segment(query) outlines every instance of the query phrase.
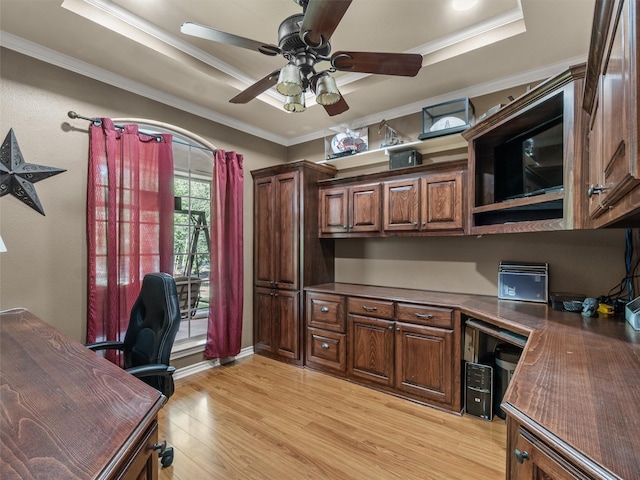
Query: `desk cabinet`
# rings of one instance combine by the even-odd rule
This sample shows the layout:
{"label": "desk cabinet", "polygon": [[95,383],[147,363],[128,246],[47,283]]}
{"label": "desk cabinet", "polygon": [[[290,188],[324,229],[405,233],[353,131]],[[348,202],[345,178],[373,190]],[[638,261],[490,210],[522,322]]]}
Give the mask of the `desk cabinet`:
{"label": "desk cabinet", "polygon": [[512,417],[508,417],[507,423],[508,427],[507,458],[507,478],[511,480],[593,480],[597,478],[606,478],[599,475],[589,474],[572,461],[570,457],[564,455],[549,443],[541,439]]}
{"label": "desk cabinet", "polygon": [[460,369],[461,362],[460,315],[455,309],[403,301],[399,298],[345,295],[336,293],[315,292],[310,289],[306,290],[307,345],[306,365],[381,390],[458,413],[461,408]]}

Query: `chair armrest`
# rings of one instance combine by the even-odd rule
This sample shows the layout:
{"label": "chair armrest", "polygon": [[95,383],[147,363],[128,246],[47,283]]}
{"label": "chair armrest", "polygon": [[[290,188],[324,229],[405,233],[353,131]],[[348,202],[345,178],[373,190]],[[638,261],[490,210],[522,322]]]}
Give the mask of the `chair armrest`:
{"label": "chair armrest", "polygon": [[131,368],[124,370],[127,372],[139,378],[151,376],[171,377],[175,371],[175,367],[162,364],[153,364],[149,365],[145,365]]}
{"label": "chair armrest", "polygon": [[96,351],[110,349],[115,349],[122,350],[124,346],[124,342],[120,341],[104,341],[85,345],[89,350]]}

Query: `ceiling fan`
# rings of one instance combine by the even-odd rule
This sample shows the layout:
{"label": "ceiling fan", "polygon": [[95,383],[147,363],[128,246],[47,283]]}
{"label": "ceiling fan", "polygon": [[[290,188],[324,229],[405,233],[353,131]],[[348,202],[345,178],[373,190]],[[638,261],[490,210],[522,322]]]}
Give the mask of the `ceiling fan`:
{"label": "ceiling fan", "polygon": [[[349,107],[337,88],[335,80],[329,73],[342,71],[415,77],[422,65],[422,55],[416,54],[339,51],[331,55],[330,38],[353,0],[293,0],[303,8],[303,13],[293,15],[283,20],[278,29],[278,45],[264,43],[190,22],[181,25],[181,32],[188,35],[249,49],[270,56],[282,55],[288,62],[284,67],[270,73],[230,100],[231,103],[246,103],[273,86],[285,96],[284,109],[296,112],[305,111],[304,92],[309,88],[316,96],[316,101],[323,106],[330,116],[345,112]],[[329,61],[330,67],[316,72],[316,64]]]}

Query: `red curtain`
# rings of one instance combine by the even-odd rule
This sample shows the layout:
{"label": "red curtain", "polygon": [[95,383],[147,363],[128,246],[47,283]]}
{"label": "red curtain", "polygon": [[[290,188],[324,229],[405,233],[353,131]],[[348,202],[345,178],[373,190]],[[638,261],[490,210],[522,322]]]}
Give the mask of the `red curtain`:
{"label": "red curtain", "polygon": [[207,337],[204,354],[208,358],[225,358],[237,355],[241,348],[243,305],[243,173],[242,166],[243,156],[234,152],[227,152],[217,149],[214,160],[214,181],[212,199],[211,254],[211,301]]}
{"label": "red curtain", "polygon": [[101,124],[93,123],[90,128],[90,140],[87,205],[88,259],[88,301],[87,342],[110,340],[122,340],[128,324],[130,311],[139,293],[142,279],[146,273],[161,271],[171,273],[173,256],[173,210],[174,206],[172,135],[151,136],[140,133],[137,125],[126,125],[122,128],[116,128],[111,119],[102,119]]}

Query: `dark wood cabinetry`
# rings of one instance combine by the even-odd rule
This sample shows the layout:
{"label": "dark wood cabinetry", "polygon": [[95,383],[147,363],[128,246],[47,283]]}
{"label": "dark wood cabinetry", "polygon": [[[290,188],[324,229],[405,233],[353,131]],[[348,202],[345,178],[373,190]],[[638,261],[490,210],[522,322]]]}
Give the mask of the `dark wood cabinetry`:
{"label": "dark wood cabinetry", "polygon": [[611,478],[616,478],[596,465],[584,466],[578,464],[575,457],[568,452],[564,453],[550,441],[546,441],[542,439],[512,417],[507,417],[508,430],[507,463],[507,479],[519,480],[589,480]]}
{"label": "dark wood cabinetry", "polygon": [[317,181],[332,177],[336,171],[331,167],[301,161],[275,167],[252,171],[254,182],[254,348],[256,352],[296,364],[303,364],[302,292],[305,285],[333,280],[334,268],[333,245],[330,240],[319,240],[317,226],[318,198]]}
{"label": "dark wood cabinetry", "polygon": [[453,162],[445,164],[435,164],[361,176],[354,178],[344,178],[321,182],[320,191],[320,234],[324,237],[370,237],[399,235],[462,234],[464,230],[464,195],[463,190],[466,162]]}
{"label": "dark wood cabinetry", "polygon": [[586,202],[586,191],[582,189],[586,176],[584,158],[586,114],[581,107],[581,94],[584,82],[585,66],[581,64],[547,80],[466,131],[462,134],[469,142],[469,213],[471,234],[570,229],[586,227],[584,209]]}
{"label": "dark wood cabinetry", "polygon": [[640,208],[640,163],[638,131],[638,119],[640,107],[640,95],[638,91],[638,36],[638,2],[631,0],[598,0],[596,4],[588,64],[584,102],[584,108],[590,114],[589,133],[589,168],[588,181],[583,186],[589,197],[588,215],[597,227],[610,225],[621,220],[633,220],[637,226]]}
{"label": "dark wood cabinetry", "polygon": [[[342,295],[340,291],[330,294],[307,289],[307,366],[348,378],[357,382],[411,399],[459,413],[461,407],[460,370],[461,347],[460,338],[460,314],[453,309],[433,306],[428,304],[406,302],[400,297],[378,297],[365,295],[369,287],[352,285]],[[354,297],[352,290],[359,290],[362,294]],[[343,318],[346,305],[346,331]],[[399,293],[403,289],[393,289]]]}
{"label": "dark wood cabinetry", "polygon": [[320,230],[322,234],[343,233],[372,233],[380,231],[380,209],[381,189],[380,182],[362,185],[346,186],[328,189],[321,189],[320,194]]}
{"label": "dark wood cabinetry", "polygon": [[463,171],[454,171],[443,173],[412,177],[401,180],[386,181],[383,185],[383,230],[387,232],[412,231],[416,232],[453,231],[463,231]]}

